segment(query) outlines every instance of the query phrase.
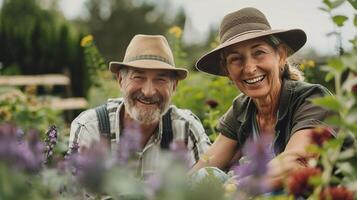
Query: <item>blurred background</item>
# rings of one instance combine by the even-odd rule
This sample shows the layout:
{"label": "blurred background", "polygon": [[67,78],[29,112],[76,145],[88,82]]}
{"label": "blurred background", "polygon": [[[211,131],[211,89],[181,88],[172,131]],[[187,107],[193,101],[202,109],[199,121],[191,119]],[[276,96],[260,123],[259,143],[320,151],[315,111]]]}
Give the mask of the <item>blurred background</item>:
{"label": "blurred background", "polygon": [[[193,66],[198,58],[218,44],[218,31],[219,23],[225,14],[247,6],[257,7],[265,13],[273,28],[300,28],[306,31],[308,38],[307,45],[291,59],[292,63],[303,71],[308,82],[321,83],[333,91],[333,85],[324,79],[325,72],[321,71],[320,66],[325,64],[327,58],[337,56],[352,49],[352,44],[348,41],[357,35],[352,16],[340,19],[341,27],[331,22],[331,17],[340,15],[354,16],[354,9],[347,1],[341,1],[337,9],[326,10],[326,6],[322,1],[300,0],[276,0],[272,1],[256,0],[197,0],[193,1],[185,0],[0,0],[0,93],[2,100],[0,111],[1,119],[20,121],[30,118],[35,122],[40,119],[49,123],[63,124],[67,127],[73,118],[84,109],[102,104],[107,99],[119,96],[119,89],[112,75],[107,71],[108,61],[122,61],[128,43],[135,34],[161,34],[167,37],[174,52],[176,65],[187,68],[190,72],[189,78],[180,83],[174,99],[176,105],[193,110],[208,126],[212,126],[217,117],[227,110],[233,99],[238,93],[225,78],[215,77],[201,73],[197,73]],[[16,103],[36,107],[15,106],[3,99],[17,99]],[[45,106],[47,110],[41,111],[41,106]],[[58,116],[62,116],[59,123]],[[206,127],[212,131],[213,127]]]}

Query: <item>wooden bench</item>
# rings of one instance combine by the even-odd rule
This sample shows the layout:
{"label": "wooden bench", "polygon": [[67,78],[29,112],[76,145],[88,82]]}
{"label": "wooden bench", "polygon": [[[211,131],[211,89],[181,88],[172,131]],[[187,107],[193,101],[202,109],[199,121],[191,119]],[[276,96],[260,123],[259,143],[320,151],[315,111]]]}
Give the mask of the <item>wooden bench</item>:
{"label": "wooden bench", "polygon": [[[24,75],[4,76],[0,76],[0,86],[57,86],[55,85],[65,86],[69,90],[71,82],[69,77],[65,75],[61,74],[45,74],[43,75]],[[69,110],[84,109],[88,107],[88,103],[87,100],[81,97],[70,97],[62,98],[56,97],[51,99],[50,104],[51,108],[55,109],[64,110]]]}

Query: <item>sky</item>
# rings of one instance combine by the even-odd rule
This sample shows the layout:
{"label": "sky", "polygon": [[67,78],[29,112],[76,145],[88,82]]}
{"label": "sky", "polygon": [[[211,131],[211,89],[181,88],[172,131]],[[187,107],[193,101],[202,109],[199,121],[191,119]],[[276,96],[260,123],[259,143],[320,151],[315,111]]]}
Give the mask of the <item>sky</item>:
{"label": "sky", "polygon": [[[208,35],[208,31],[210,27],[219,27],[219,23],[225,15],[244,7],[256,7],[265,14],[273,29],[278,29],[301,28],[307,33],[308,39],[306,45],[302,50],[312,48],[316,49],[321,54],[334,54],[337,52],[336,47],[336,41],[334,36],[327,37],[326,34],[334,30],[333,24],[329,19],[328,14],[321,11],[317,8],[324,6],[321,0],[168,0],[174,6],[182,6],[188,15],[187,23],[185,29],[184,38],[186,42],[193,42],[200,41]],[[348,41],[353,38],[357,31],[353,24],[352,16],[356,13],[346,1],[342,6],[338,8],[334,14],[342,14],[351,18],[346,22],[348,25],[342,29],[343,46],[347,49],[352,48]],[[87,0],[60,0],[59,4],[61,9],[69,20],[78,17],[83,17],[86,15],[84,2]]]}

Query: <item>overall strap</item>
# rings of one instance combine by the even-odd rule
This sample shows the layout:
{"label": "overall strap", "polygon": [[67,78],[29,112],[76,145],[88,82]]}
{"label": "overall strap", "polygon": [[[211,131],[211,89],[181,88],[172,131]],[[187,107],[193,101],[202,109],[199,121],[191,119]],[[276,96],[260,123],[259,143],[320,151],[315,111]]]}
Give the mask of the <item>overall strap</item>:
{"label": "overall strap", "polygon": [[111,149],[111,138],[110,127],[109,114],[107,108],[107,104],[103,104],[103,105],[96,107],[95,109],[98,120],[98,124],[100,133],[100,139],[105,141],[110,149]]}
{"label": "overall strap", "polygon": [[169,148],[170,143],[173,141],[172,121],[171,120],[171,108],[169,108],[169,109],[163,117],[163,129],[161,141],[160,145],[162,150],[163,149],[168,150]]}

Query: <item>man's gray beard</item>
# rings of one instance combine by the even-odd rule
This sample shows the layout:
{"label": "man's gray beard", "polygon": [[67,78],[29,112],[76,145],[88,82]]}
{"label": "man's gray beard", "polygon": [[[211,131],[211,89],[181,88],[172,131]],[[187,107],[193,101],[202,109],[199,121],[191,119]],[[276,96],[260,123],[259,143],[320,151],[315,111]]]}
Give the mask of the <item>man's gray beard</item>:
{"label": "man's gray beard", "polygon": [[129,97],[125,92],[123,92],[124,104],[126,112],[128,113],[131,118],[141,123],[142,124],[148,125],[159,121],[161,116],[166,113],[167,110],[169,109],[171,97],[157,108],[153,109],[141,109],[141,108],[134,105],[135,104],[134,100]]}

